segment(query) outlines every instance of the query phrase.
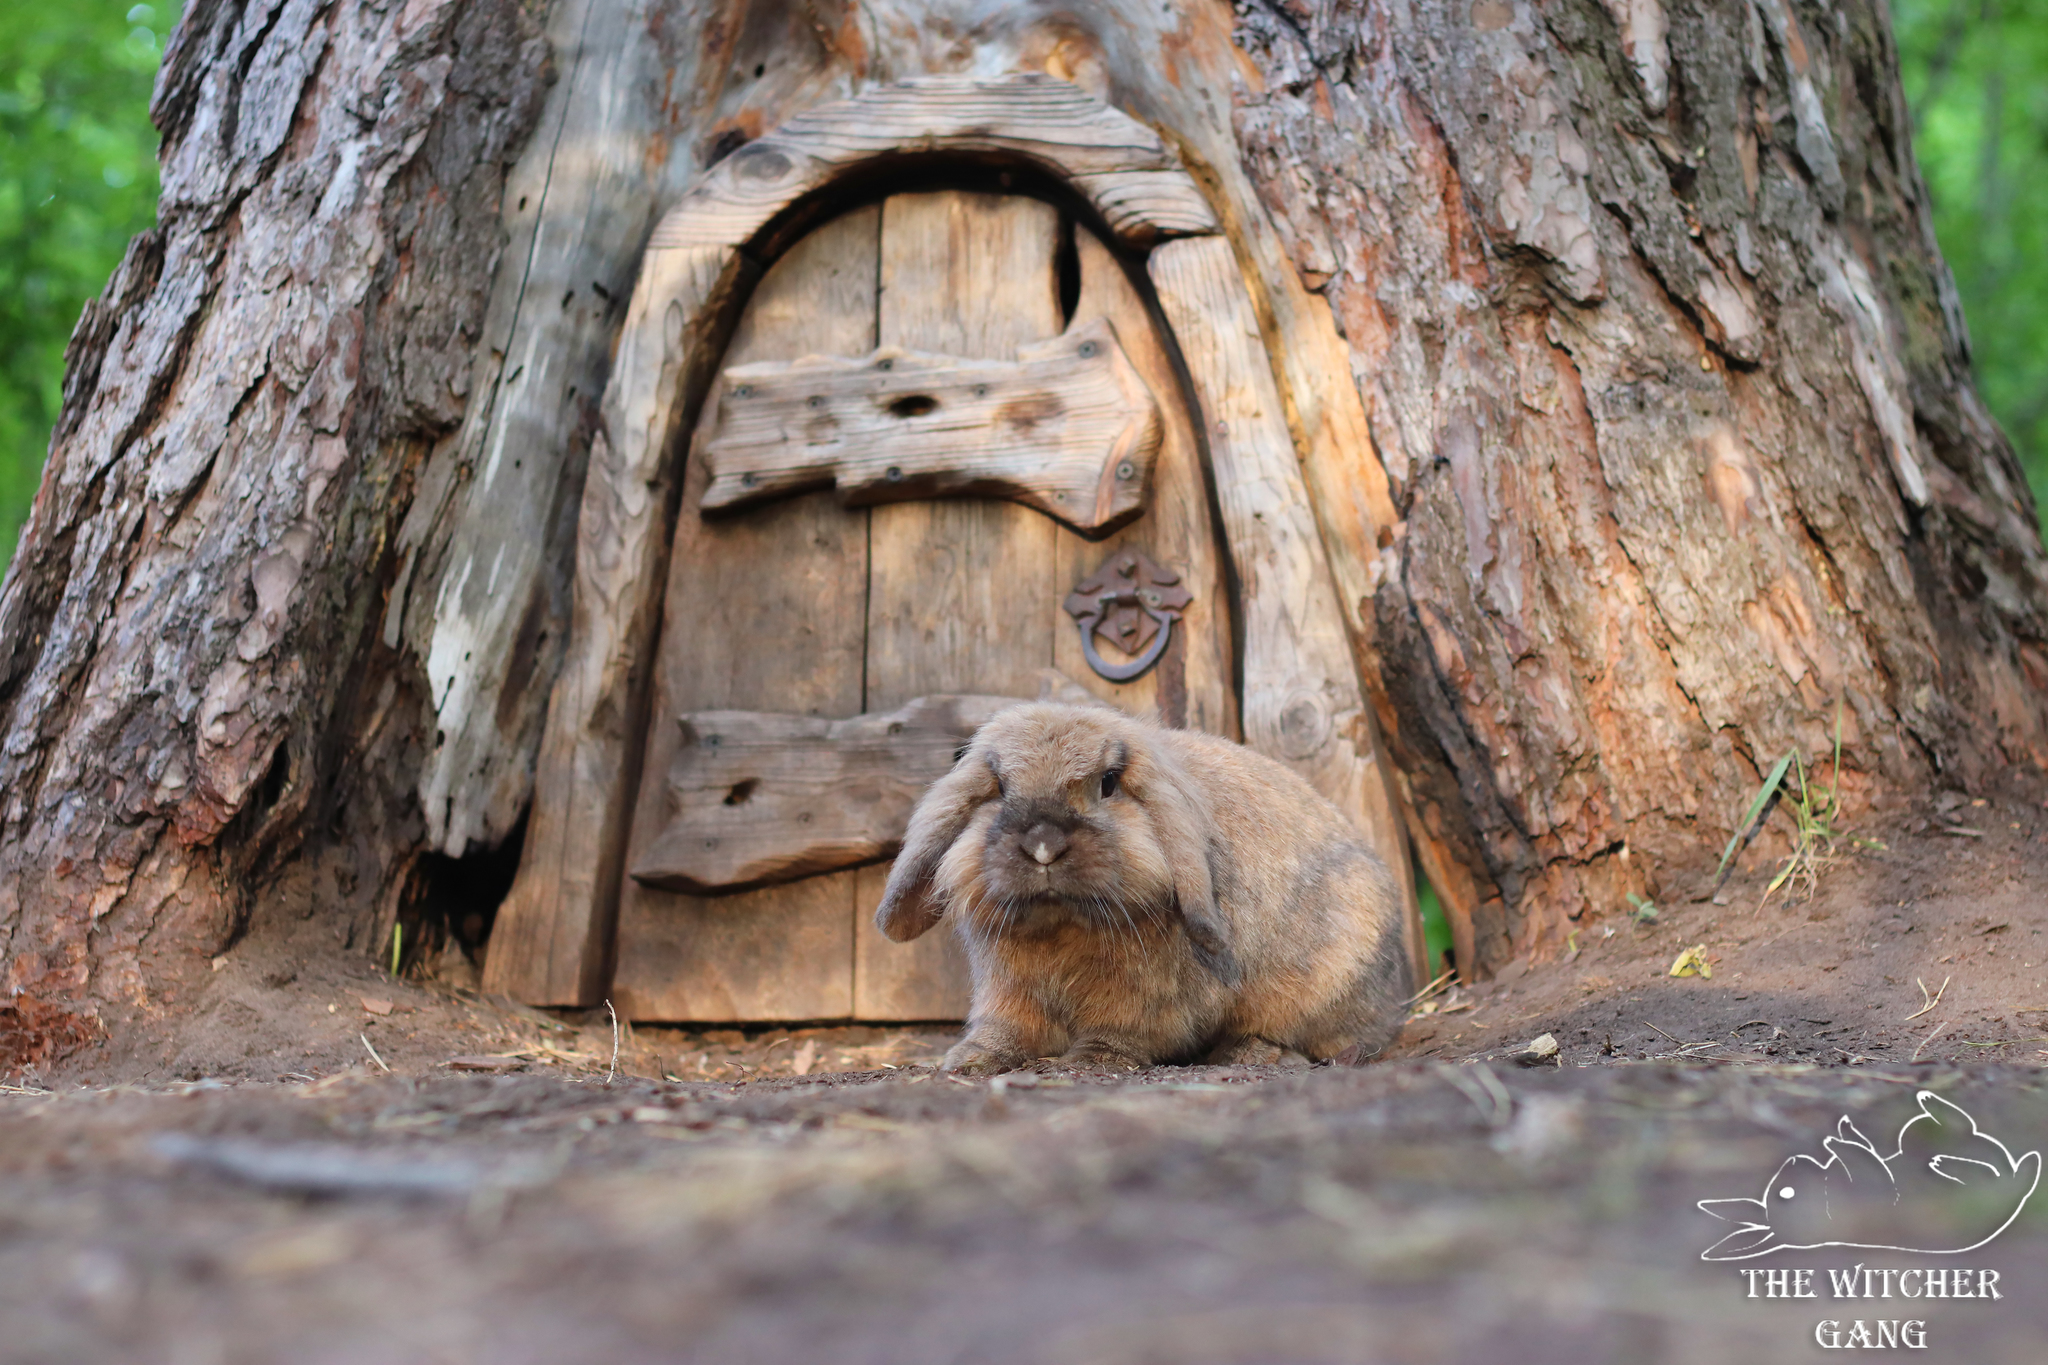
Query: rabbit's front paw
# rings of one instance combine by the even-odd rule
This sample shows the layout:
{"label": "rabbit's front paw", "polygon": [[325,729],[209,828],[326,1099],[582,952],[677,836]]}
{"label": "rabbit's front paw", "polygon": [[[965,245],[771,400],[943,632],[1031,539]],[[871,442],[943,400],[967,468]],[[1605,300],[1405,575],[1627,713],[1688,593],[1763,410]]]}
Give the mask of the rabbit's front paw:
{"label": "rabbit's front paw", "polygon": [[1021,1054],[987,1046],[972,1039],[964,1039],[947,1052],[941,1064],[941,1070],[967,1075],[989,1075],[1014,1070],[1031,1060]]}
{"label": "rabbit's front paw", "polygon": [[1077,1070],[1127,1072],[1144,1069],[1149,1062],[1108,1042],[1089,1041],[1077,1045],[1049,1063],[1054,1067]]}

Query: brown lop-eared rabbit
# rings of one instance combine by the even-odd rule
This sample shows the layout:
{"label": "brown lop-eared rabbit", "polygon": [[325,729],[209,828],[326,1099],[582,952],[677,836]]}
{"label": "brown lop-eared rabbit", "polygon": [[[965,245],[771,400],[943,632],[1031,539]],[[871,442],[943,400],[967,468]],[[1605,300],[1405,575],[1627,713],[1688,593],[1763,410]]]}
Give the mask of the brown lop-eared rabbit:
{"label": "brown lop-eared rabbit", "polygon": [[972,970],[971,1016],[964,1036],[944,1059],[947,1070],[996,1073],[1049,1057],[1068,1067],[1125,1068],[1189,1061],[1268,1061],[1291,1049],[1315,1060],[1361,1061],[1379,1053],[1398,1030],[1412,985],[1401,932],[1403,905],[1388,871],[1333,806],[1283,765],[1227,740],[1185,730],[1167,730],[1106,708],[1038,703],[1004,711],[981,728],[951,769],[919,801],[877,912],[877,924],[891,940],[907,941],[950,919],[964,942]]}

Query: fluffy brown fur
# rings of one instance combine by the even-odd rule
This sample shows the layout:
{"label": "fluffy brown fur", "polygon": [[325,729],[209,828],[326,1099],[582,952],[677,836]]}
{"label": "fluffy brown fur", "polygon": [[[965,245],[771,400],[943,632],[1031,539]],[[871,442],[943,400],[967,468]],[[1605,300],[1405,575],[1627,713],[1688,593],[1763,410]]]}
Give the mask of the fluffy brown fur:
{"label": "fluffy brown fur", "polygon": [[877,925],[892,939],[905,942],[950,919],[966,946],[974,983],[967,1033],[944,1060],[947,1069],[991,1073],[1052,1056],[1069,1065],[1135,1067],[1167,1062],[1266,1058],[1290,1048],[1316,1060],[1377,1055],[1398,1028],[1411,983],[1400,932],[1401,903],[1388,872],[1333,806],[1282,765],[1229,741],[1189,731],[1166,730],[1104,708],[1040,704],[1007,710],[980,729],[951,771],[920,800],[877,912]]}

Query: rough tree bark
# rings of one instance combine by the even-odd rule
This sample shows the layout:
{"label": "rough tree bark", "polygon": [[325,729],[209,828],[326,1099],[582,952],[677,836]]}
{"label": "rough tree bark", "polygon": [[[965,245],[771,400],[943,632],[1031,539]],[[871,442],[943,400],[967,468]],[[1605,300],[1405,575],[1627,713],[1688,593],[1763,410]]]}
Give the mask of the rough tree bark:
{"label": "rough tree bark", "polygon": [[0,957],[17,1018],[143,1009],[234,936],[280,866],[319,861],[315,902],[361,941],[368,913],[398,914],[424,857],[496,848],[517,832],[568,615],[576,505],[621,311],[653,222],[709,164],[808,106],[909,75],[1049,71],[1157,127],[1210,194],[1251,291],[1424,869],[1446,899],[1461,965],[1476,974],[1560,940],[1574,918],[1709,869],[1759,771],[1790,746],[1825,752],[1842,709],[1845,791],[1862,807],[2048,760],[2048,567],[2015,459],[1970,386],[1967,337],[1914,167],[1886,10],[1870,0],[1370,0],[1063,6],[950,0],[554,0],[195,0],[168,50],[154,110],[166,142],[162,214],[79,324],[44,486],[0,596]]}

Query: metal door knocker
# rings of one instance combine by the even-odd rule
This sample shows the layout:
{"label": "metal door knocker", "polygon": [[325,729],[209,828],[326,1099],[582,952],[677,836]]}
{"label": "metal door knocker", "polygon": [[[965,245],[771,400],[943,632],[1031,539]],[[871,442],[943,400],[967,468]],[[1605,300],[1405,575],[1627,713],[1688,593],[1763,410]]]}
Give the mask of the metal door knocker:
{"label": "metal door knocker", "polygon": [[[1114,683],[1137,679],[1156,664],[1169,645],[1172,626],[1193,599],[1176,572],[1156,565],[1141,551],[1127,548],[1116,551],[1095,573],[1081,582],[1065,601],[1065,610],[1078,622],[1085,659],[1098,675]],[[1097,651],[1094,639],[1098,633],[1134,658],[1119,666],[1105,661]]]}

